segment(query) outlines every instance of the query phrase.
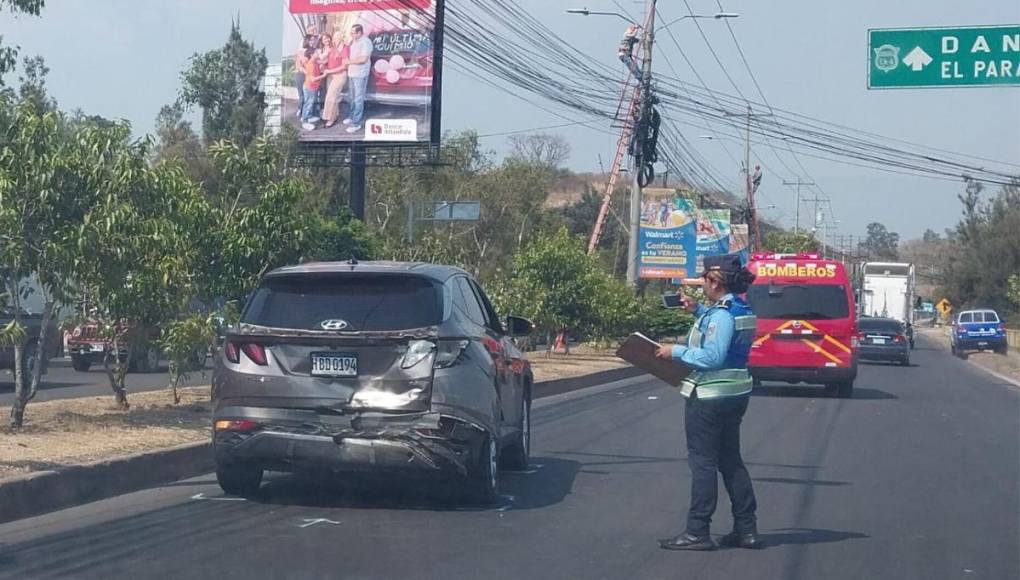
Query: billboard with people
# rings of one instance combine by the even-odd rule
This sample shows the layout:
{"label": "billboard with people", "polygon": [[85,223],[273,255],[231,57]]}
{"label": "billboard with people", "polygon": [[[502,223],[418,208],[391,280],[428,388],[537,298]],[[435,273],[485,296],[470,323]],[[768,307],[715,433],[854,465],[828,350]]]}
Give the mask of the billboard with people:
{"label": "billboard with people", "polygon": [[442,0],[290,0],[285,7],[283,41],[283,124],[295,127],[302,142],[430,142],[439,131],[433,132],[434,113],[440,65],[436,58],[438,47],[436,31],[437,11],[442,9]]}

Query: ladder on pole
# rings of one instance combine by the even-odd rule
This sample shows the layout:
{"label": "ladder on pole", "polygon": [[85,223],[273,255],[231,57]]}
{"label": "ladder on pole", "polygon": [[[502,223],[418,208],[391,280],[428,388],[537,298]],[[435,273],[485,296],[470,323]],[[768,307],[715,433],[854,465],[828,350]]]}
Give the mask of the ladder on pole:
{"label": "ladder on pole", "polygon": [[616,184],[634,132],[636,111],[641,99],[641,85],[639,82],[634,90],[618,143],[616,154],[614,158],[602,203],[588,246],[588,254],[591,255],[595,253],[604,233],[611,207]]}

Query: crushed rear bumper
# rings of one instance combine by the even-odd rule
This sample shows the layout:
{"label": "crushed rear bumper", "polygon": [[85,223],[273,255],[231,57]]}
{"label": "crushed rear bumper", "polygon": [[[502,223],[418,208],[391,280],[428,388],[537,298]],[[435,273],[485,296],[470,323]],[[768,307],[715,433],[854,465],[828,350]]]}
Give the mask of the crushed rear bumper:
{"label": "crushed rear bumper", "polygon": [[463,476],[476,459],[487,432],[481,427],[463,419],[437,413],[388,414],[367,412],[350,415],[324,415],[314,410],[249,407],[224,407],[216,411],[214,420],[242,420],[254,422],[254,428],[246,431],[226,430],[214,431],[214,452],[217,463],[247,462],[259,464],[265,469],[282,471],[325,470],[340,472],[395,472],[426,475],[449,474]]}

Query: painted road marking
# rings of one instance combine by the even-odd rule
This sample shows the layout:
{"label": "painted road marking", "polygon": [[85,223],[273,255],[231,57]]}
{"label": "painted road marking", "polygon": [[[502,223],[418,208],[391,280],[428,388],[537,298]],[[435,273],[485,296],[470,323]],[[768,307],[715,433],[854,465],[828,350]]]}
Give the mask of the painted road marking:
{"label": "painted road marking", "polygon": [[340,525],[341,522],[331,520],[324,518],[317,518],[313,519],[302,519],[305,523],[298,526],[300,528],[307,528],[319,524],[323,524]]}
{"label": "painted road marking", "polygon": [[199,493],[194,495],[189,499],[196,500],[221,501],[246,501],[246,498],[234,497],[206,497],[204,493]]}

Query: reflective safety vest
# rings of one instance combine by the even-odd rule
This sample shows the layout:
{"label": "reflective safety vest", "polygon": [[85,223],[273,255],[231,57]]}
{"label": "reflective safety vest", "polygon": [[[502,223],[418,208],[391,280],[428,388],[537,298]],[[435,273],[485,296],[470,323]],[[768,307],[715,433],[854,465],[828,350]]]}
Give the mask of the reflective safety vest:
{"label": "reflective safety vest", "polygon": [[753,381],[746,367],[746,363],[754,337],[756,323],[756,319],[747,304],[740,300],[725,300],[709,309],[700,317],[691,330],[688,339],[688,345],[703,349],[705,337],[701,330],[702,321],[712,311],[718,309],[727,310],[735,319],[733,339],[727,350],[723,368],[716,370],[693,370],[680,386],[682,395],[689,398],[696,393],[697,398],[705,400],[746,395],[752,391]]}

